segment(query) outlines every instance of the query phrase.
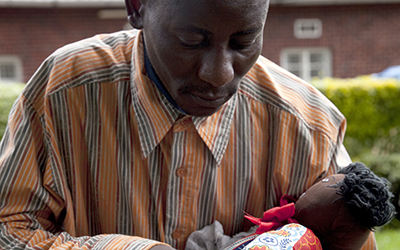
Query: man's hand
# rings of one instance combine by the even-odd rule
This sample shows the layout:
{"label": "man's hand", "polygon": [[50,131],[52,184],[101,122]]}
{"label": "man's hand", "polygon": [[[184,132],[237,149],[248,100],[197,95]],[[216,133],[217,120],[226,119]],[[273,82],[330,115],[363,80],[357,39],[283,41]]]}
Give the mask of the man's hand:
{"label": "man's hand", "polygon": [[169,246],[163,245],[157,245],[149,249],[152,250],[175,250],[175,249]]}

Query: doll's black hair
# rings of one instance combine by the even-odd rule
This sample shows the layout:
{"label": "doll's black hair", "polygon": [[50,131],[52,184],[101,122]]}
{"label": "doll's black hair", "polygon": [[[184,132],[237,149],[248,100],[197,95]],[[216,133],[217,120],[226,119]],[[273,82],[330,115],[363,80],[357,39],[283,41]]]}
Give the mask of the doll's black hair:
{"label": "doll's black hair", "polygon": [[382,226],[391,221],[395,215],[395,207],[391,202],[393,195],[389,188],[389,184],[388,180],[382,177],[379,177],[362,163],[356,162],[340,170],[339,173],[345,175],[345,178],[337,184],[338,192],[344,200],[346,205],[348,205],[353,216],[364,226],[372,230],[378,226]]}

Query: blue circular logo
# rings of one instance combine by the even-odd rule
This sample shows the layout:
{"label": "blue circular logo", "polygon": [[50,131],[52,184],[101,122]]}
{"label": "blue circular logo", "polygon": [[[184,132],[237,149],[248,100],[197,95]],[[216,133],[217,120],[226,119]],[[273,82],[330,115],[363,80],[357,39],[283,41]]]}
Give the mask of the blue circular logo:
{"label": "blue circular logo", "polygon": [[275,237],[267,236],[263,236],[259,238],[259,241],[264,244],[271,246],[277,246],[278,244],[278,242],[276,238]]}

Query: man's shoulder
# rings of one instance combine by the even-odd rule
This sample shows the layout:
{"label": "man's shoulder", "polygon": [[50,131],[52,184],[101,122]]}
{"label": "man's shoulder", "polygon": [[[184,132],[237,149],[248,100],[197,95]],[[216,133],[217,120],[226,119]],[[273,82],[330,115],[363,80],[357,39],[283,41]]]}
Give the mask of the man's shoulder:
{"label": "man's shoulder", "polygon": [[128,62],[131,60],[133,45],[138,33],[135,29],[131,31],[123,31],[107,34],[101,34],[69,44],[55,51],[52,56],[56,58],[58,63],[67,63],[92,60],[102,60],[104,64],[108,60],[112,60],[109,62]]}
{"label": "man's shoulder", "polygon": [[132,64],[132,55],[136,38],[138,35],[138,31],[132,30],[130,31],[122,31],[114,33],[97,35],[93,37],[69,44],[53,52],[41,65],[29,81],[22,93],[32,103],[39,107],[43,104],[45,98],[62,91],[84,85],[87,86],[97,86],[104,83],[129,82]]}
{"label": "man's shoulder", "polygon": [[300,109],[304,106],[299,106],[299,102],[317,102],[324,106],[334,107],[330,101],[318,90],[313,86],[264,57],[260,56],[256,63],[244,78],[240,87],[240,91],[244,94],[259,101],[264,102],[267,104],[276,106],[282,109],[291,109],[295,107]]}
{"label": "man's shoulder", "polygon": [[[77,56],[78,58],[79,54],[77,53],[84,53],[88,51],[97,51],[99,50],[113,52],[118,52],[119,49],[126,49],[124,50],[132,49],[133,43],[138,35],[139,31],[137,30],[128,30],[124,31],[120,31],[112,33],[99,34],[92,37],[80,40],[66,45],[56,50],[50,57],[57,57],[61,60],[66,57]],[[100,53],[98,56],[102,56]]]}
{"label": "man's shoulder", "polygon": [[260,102],[281,112],[286,112],[290,114],[305,125],[312,129],[323,129],[320,125],[338,127],[344,119],[344,117],[331,101],[326,98],[322,93],[313,86],[287,71],[264,57],[260,56],[256,63],[244,78],[240,87],[240,94],[244,95],[249,100]]}
{"label": "man's shoulder", "polygon": [[112,82],[120,80],[124,78],[129,78],[131,69],[132,53],[135,41],[138,31],[124,31],[108,34],[102,34],[76,42],[67,45],[57,50],[47,58],[41,67],[46,67],[51,74],[51,78],[49,82],[56,90],[60,85],[65,86],[78,85],[84,83],[90,83],[91,81],[102,82]]}

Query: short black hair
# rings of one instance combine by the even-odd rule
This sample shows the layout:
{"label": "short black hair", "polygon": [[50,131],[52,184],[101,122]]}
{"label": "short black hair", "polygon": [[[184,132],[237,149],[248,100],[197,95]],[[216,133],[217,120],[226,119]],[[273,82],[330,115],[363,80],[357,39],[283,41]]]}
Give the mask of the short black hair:
{"label": "short black hair", "polygon": [[389,181],[383,177],[379,177],[367,167],[363,163],[355,162],[344,168],[339,171],[340,174],[344,174],[345,178],[337,184],[338,188],[338,194],[340,194],[346,205],[348,205],[353,216],[364,226],[372,230],[378,226],[382,226],[390,222],[396,214],[394,205],[391,202],[393,195],[389,188]]}

